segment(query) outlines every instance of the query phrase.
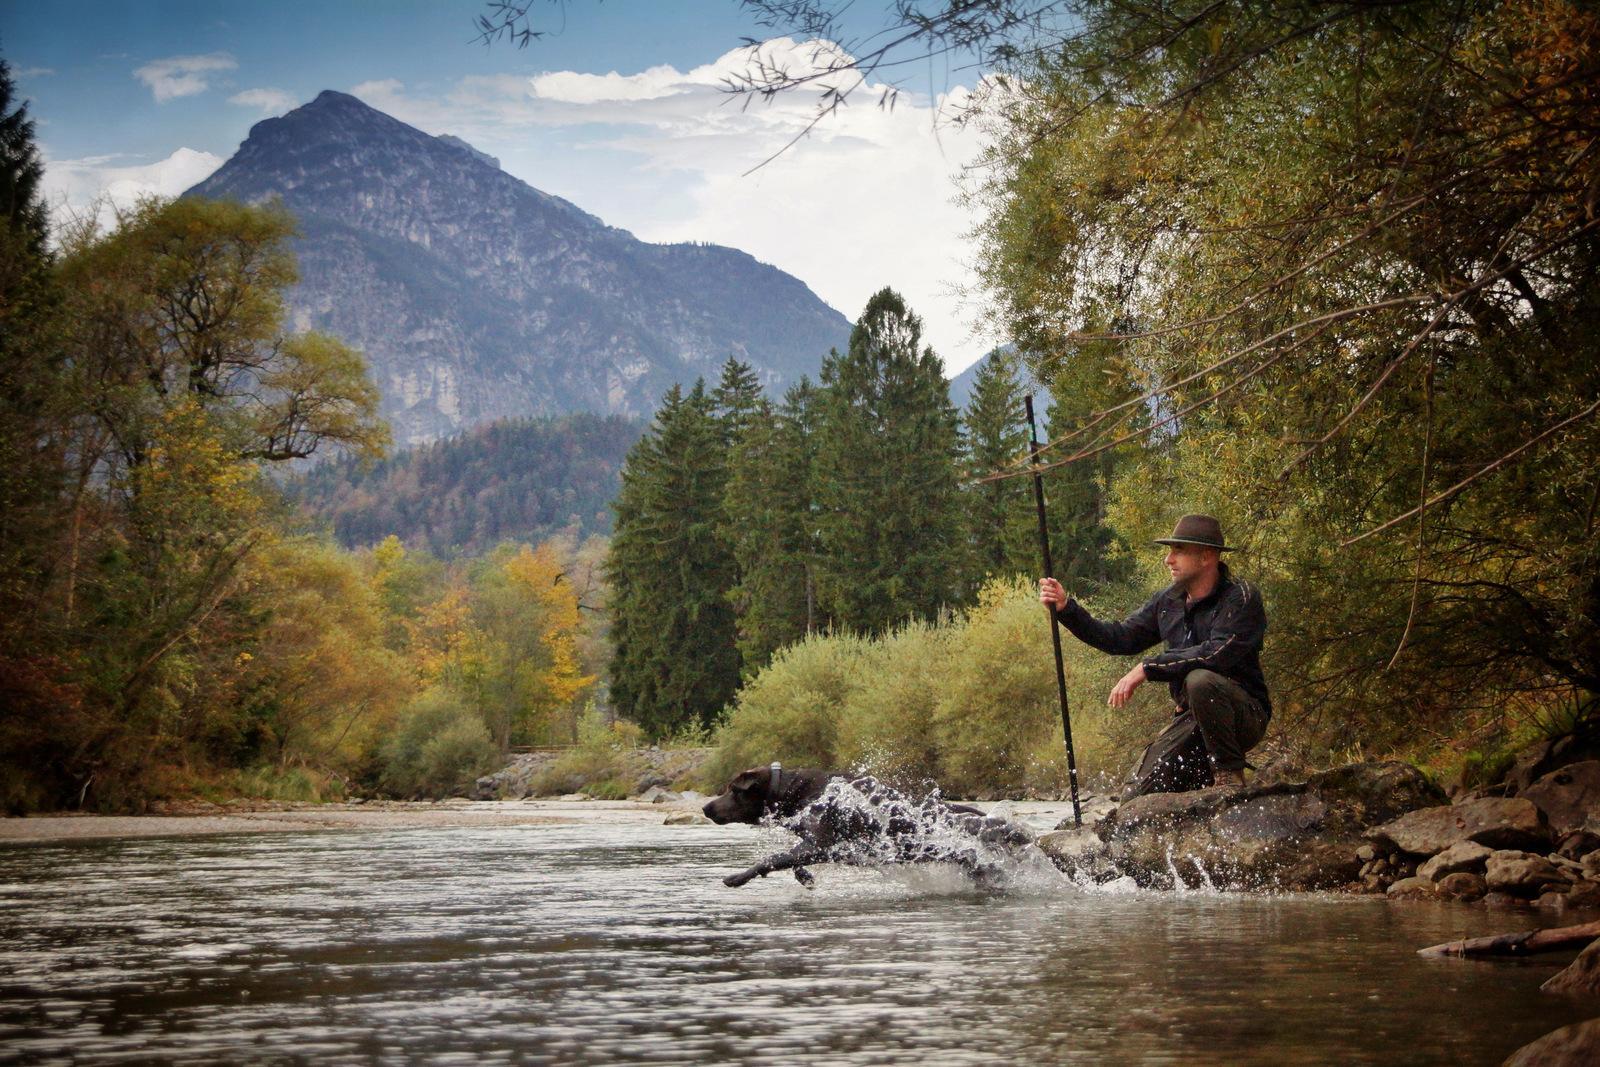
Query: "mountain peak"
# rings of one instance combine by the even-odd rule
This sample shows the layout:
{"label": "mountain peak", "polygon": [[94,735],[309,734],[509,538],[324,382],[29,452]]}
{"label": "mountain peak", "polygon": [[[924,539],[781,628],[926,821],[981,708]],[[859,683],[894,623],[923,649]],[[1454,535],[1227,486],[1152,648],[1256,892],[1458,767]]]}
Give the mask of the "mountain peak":
{"label": "mountain peak", "polygon": [[798,280],[734,250],[715,246],[646,244],[560,198],[533,188],[457,137],[431,135],[341,92],[328,90],[284,116],[258,122],[234,156],[186,195],[260,202],[279,197],[300,223],[296,246],[302,280],[289,300],[295,327],[332,332],[365,352],[399,439],[408,444],[434,439],[489,419],[580,410],[646,415],[669,385],[715,376],[730,353],[753,365],[772,390],[815,372],[823,354],[849,336],[849,323]]}

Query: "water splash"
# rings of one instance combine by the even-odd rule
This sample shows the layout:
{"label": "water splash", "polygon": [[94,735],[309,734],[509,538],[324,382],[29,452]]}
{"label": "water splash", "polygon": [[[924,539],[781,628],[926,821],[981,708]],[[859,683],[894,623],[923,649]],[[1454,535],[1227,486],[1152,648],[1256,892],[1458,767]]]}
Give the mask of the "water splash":
{"label": "water splash", "polygon": [[[896,877],[905,877],[901,867],[934,865],[961,872],[966,890],[1008,891],[1046,888],[1057,890],[1070,883],[1036,845],[1032,832],[1013,819],[947,804],[935,786],[917,797],[890,787],[870,776],[832,780],[818,799],[796,815],[770,823],[819,848],[818,862],[894,871]],[[927,882],[926,873],[910,877]]]}

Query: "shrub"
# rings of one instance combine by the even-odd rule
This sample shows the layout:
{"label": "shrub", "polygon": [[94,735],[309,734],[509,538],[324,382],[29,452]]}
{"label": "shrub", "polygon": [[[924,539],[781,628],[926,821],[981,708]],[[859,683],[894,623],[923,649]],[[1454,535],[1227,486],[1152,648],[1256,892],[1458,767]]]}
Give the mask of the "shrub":
{"label": "shrub", "polygon": [[385,790],[406,797],[439,797],[457,794],[469,787],[475,777],[491,769],[499,754],[485,725],[454,692],[437,686],[415,697],[402,712],[393,734],[382,746],[380,756],[382,765],[381,780]]}
{"label": "shrub", "polygon": [[842,710],[876,665],[869,640],[853,635],[814,634],[777,652],[772,662],[740,691],[729,719],[716,736],[717,750],[701,769],[700,780],[707,789],[718,789],[740,771],[778,760],[788,765],[830,768],[839,766],[837,747],[838,721]]}
{"label": "shrub", "polygon": [[862,653],[858,681],[838,711],[838,760],[842,767],[870,772],[890,782],[907,785],[939,778],[941,771],[938,747],[933,728],[934,709],[952,671],[951,658],[960,654],[955,628],[914,620],[872,644]]}
{"label": "shrub", "polygon": [[[715,739],[718,748],[700,774],[705,787],[718,788],[740,770],[778,759],[789,765],[866,771],[906,783],[931,778],[950,796],[1055,795],[1067,789],[1067,772],[1048,625],[1030,579],[991,579],[972,611],[933,623],[913,622],[878,640],[840,634],[814,635],[784,650],[738,694],[734,711]],[[1132,660],[1107,656],[1062,634],[1081,785],[1091,787],[1094,779],[1120,779],[1171,711],[1165,684],[1148,683],[1123,710],[1105,707],[1106,696]]]}

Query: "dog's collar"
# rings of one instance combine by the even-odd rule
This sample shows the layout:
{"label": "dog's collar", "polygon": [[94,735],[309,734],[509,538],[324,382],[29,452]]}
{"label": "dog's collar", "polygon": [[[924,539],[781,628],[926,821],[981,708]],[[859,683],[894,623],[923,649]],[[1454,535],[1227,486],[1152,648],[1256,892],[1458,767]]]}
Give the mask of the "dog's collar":
{"label": "dog's collar", "polygon": [[769,795],[775,803],[781,796],[781,787],[782,769],[780,761],[773,761],[770,766],[770,776]]}

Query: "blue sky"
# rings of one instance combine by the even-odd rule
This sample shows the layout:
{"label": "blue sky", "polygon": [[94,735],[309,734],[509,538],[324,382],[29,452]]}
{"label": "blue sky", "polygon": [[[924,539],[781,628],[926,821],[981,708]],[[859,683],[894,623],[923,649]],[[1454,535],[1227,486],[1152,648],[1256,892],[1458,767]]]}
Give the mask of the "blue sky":
{"label": "blue sky", "polygon": [[[58,209],[82,209],[98,194],[125,201],[143,192],[174,196],[230,156],[256,121],[305,103],[326,87],[347,92],[430,133],[455,133],[500,159],[506,170],[648,240],[708,240],[740,247],[795,274],[851,318],[881,284],[900,288],[928,323],[928,336],[953,374],[993,343],[971,329],[980,305],[957,292],[970,284],[964,233],[977,220],[955,202],[955,174],[978,150],[981,134],[938,121],[977,79],[974,71],[918,68],[893,113],[874,108],[875,88],[783,157],[746,178],[743,173],[784,143],[809,118],[814,98],[800,95],[744,111],[716,87],[723,77],[749,63],[740,40],[769,35],[732,0],[612,0],[535,5],[537,24],[553,32],[526,48],[477,42],[472,17],[486,9],[479,1],[341,0],[260,2],[34,3],[0,0],[0,46],[36,119],[50,197]],[[846,36],[874,30],[884,5],[863,4]],[[815,45],[783,41],[768,47],[791,62],[808,62]]]}

